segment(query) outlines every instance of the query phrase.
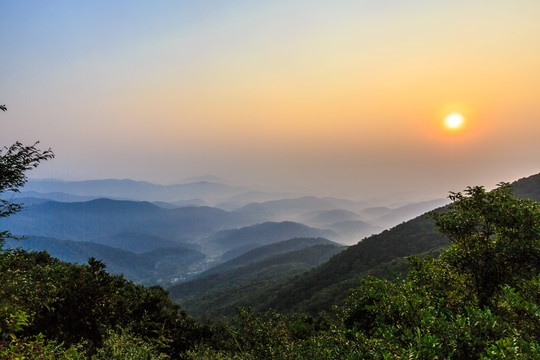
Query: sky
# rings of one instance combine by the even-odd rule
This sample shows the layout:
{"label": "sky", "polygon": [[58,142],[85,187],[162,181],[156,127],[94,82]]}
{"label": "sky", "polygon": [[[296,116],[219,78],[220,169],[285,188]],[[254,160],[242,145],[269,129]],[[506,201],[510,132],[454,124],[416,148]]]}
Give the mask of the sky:
{"label": "sky", "polygon": [[[39,139],[41,148],[52,148],[57,158],[41,165],[29,177],[72,179],[130,178],[164,184],[180,183],[184,178],[202,175],[217,175],[232,184],[269,186],[273,188],[304,189],[316,195],[355,198],[404,192],[443,197],[468,186],[481,185],[491,188],[500,181],[511,181],[540,172],[540,0],[474,0],[282,1],[0,1],[0,104],[6,104],[8,111],[0,115],[0,145],[8,145],[17,140],[30,144]],[[466,119],[461,129],[451,130],[444,128],[445,116],[456,111]]]}

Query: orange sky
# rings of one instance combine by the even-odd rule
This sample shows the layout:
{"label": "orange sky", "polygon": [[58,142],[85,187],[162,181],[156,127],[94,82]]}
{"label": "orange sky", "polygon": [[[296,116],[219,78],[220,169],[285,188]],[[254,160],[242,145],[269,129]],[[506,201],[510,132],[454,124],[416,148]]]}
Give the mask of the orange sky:
{"label": "orange sky", "polygon": [[[439,195],[471,185],[493,186],[497,181],[512,180],[540,171],[540,2],[535,0],[510,1],[304,1],[265,1],[152,2],[102,1],[75,3],[68,1],[9,3],[3,5],[1,74],[0,101],[9,107],[2,117],[0,140],[4,145],[17,140],[32,141],[37,139],[54,150],[58,158],[37,169],[35,176],[75,179],[90,178],[131,178],[171,184],[193,175],[214,174],[235,183],[303,187],[321,195],[355,197],[399,191],[414,191]],[[451,133],[443,129],[444,116],[457,110],[467,118],[462,131]]]}

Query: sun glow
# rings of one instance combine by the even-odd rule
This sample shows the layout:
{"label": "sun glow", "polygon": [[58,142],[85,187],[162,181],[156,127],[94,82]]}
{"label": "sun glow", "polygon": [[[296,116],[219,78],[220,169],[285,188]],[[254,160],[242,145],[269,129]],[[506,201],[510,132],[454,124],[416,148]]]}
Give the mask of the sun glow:
{"label": "sun glow", "polygon": [[462,115],[458,113],[451,113],[445,117],[444,123],[447,129],[453,130],[457,130],[461,128],[462,127],[464,123],[464,119]]}

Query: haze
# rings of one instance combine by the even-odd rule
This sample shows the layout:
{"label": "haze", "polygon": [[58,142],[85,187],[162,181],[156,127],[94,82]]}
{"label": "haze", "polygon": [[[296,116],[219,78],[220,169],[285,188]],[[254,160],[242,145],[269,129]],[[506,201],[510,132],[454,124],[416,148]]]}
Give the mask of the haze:
{"label": "haze", "polygon": [[[355,198],[401,191],[440,196],[473,185],[493,186],[500,181],[510,181],[539,172],[540,161],[540,2],[536,0],[444,1],[296,1],[1,1],[0,42],[0,103],[8,105],[8,112],[0,114],[0,144],[8,145],[17,140],[52,148],[57,157],[33,171],[31,176],[70,179],[128,178],[172,185],[192,176],[212,174],[237,184],[301,188],[316,194]],[[466,124],[458,132],[444,130],[444,117],[453,112],[463,114]]]}

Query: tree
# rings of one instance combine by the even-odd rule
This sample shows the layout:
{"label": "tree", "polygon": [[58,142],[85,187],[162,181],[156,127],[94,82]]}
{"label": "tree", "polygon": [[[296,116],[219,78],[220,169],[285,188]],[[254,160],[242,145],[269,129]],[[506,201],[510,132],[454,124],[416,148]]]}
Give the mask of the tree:
{"label": "tree", "polygon": [[[54,155],[51,149],[44,150],[40,150],[36,147],[39,141],[30,146],[25,146],[18,141],[9,147],[5,146],[0,149],[0,195],[8,191],[15,192],[19,192],[19,188],[23,186],[27,181],[26,172],[38,166],[40,162],[52,159]],[[0,198],[0,218],[9,216],[21,210],[22,205],[6,199]],[[0,230],[0,249],[7,238],[15,238],[8,230]],[[6,105],[0,105],[0,110],[7,111]]]}
{"label": "tree", "polygon": [[501,182],[496,189],[488,192],[481,186],[469,187],[463,192],[453,193],[448,197],[452,200],[449,211],[432,214],[440,231],[449,236],[453,243],[443,255],[442,258],[461,272],[470,275],[480,306],[484,307],[488,305],[491,297],[505,284],[514,285],[520,279],[527,279],[537,274],[540,266],[540,204],[531,200],[514,198],[510,184]]}

